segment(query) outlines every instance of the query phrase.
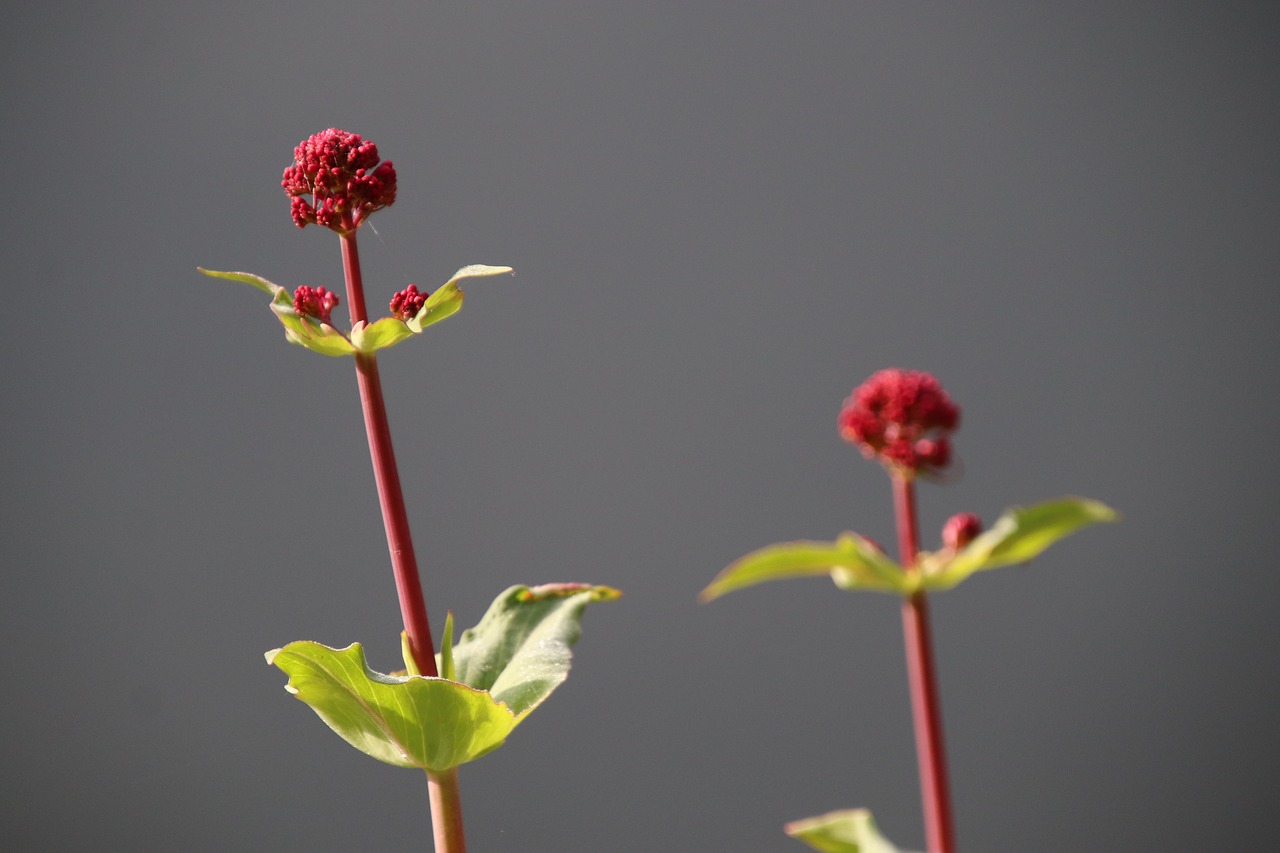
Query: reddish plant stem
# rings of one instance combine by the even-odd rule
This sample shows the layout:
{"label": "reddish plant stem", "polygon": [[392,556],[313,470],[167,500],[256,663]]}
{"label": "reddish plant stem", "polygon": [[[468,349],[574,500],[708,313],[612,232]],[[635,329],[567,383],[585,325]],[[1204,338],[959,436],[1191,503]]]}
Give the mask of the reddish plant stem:
{"label": "reddish plant stem", "polygon": [[439,853],[465,853],[466,847],[457,777],[457,767],[441,773],[427,773],[432,816],[435,850]]}
{"label": "reddish plant stem", "polygon": [[[360,396],[377,489],[402,616],[412,655],[422,676],[438,676],[432,638],[388,423],[376,358],[373,353],[359,353],[355,357]],[[341,234],[342,257],[349,311],[353,324],[367,321],[359,259],[355,231]]]}
{"label": "reddish plant stem", "polygon": [[[905,599],[902,610],[904,634],[927,843],[928,853],[955,853],[954,830],[946,760],[940,700],[933,654],[927,600],[924,592],[920,591]],[[899,472],[893,472],[892,477],[900,559],[908,571],[915,571],[919,540],[913,479]]]}
{"label": "reddish plant stem", "polygon": [[[433,642],[397,468],[375,354],[355,355],[358,383],[378,495],[384,523],[402,617],[412,656],[422,676],[438,677]],[[466,848],[456,768],[444,773],[427,773],[435,853],[465,853]],[[342,257],[350,317],[353,324],[367,319],[355,231],[341,235]]]}

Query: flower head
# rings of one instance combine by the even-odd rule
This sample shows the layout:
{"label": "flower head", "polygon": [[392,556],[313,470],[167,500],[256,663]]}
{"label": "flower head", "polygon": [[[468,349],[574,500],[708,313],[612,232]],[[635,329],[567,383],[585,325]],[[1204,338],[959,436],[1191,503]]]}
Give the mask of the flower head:
{"label": "flower head", "polygon": [[418,291],[416,285],[410,284],[407,288],[394,294],[390,302],[390,310],[393,317],[402,320],[408,320],[417,315],[429,296],[428,293]]}
{"label": "flower head", "polygon": [[296,146],[294,164],[285,169],[281,185],[291,200],[291,211],[294,222],[301,228],[313,222],[341,233],[348,233],[358,227],[370,213],[394,203],[396,192],[396,173],[390,161],[380,163],[376,144],[365,141],[357,134],[331,128],[313,135]]}
{"label": "flower head", "polygon": [[951,450],[948,435],[958,425],[959,409],[930,373],[892,368],[877,372],[856,389],[845,402],[838,419],[841,437],[859,447],[866,458],[878,458],[887,467],[914,477],[916,473],[940,470],[950,464]]}
{"label": "flower head", "polygon": [[294,309],[300,315],[317,319],[322,323],[331,325],[330,315],[333,308],[339,304],[339,297],[323,287],[312,287],[303,285],[297,288],[294,294]]}
{"label": "flower head", "polygon": [[982,521],[976,514],[964,512],[953,515],[945,523],[942,532],[943,546],[952,551],[958,551],[974,540],[982,531]]}

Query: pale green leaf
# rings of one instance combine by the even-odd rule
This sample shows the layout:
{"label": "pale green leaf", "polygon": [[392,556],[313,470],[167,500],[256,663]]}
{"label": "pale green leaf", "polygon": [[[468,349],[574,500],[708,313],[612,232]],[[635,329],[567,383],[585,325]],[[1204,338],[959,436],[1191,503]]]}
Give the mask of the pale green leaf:
{"label": "pale green leaf", "polygon": [[213,271],[198,267],[198,271],[208,276],[246,283],[270,295],[275,295],[278,291],[285,290],[280,286],[275,284],[258,275],[242,272]]}
{"label": "pale green leaf", "polygon": [[468,278],[484,277],[512,273],[514,268],[507,266],[498,266],[479,264],[472,264],[459,269],[449,281],[446,286]]}
{"label": "pale green leaf", "polygon": [[922,562],[921,586],[928,590],[952,588],[975,572],[1025,562],[1037,556],[1056,541],[1086,526],[1115,521],[1120,517],[1113,509],[1097,501],[1074,497],[1068,497],[1027,507],[1014,507],[1006,511],[991,528],[977,537],[968,545],[952,556],[940,551]]}
{"label": "pale green leaf", "polygon": [[443,320],[460,310],[463,304],[464,294],[452,280],[430,295],[416,315],[404,323],[413,333],[420,333],[427,327]]}
{"label": "pale green leaf", "polygon": [[460,310],[464,299],[464,294],[457,283],[466,279],[512,273],[512,267],[475,264],[464,267],[457,271],[449,281],[429,296],[417,314],[405,323],[414,333],[419,333],[427,327],[443,320]]}
{"label": "pale green leaf", "polygon": [[831,812],[820,816],[792,822],[783,827],[786,833],[823,853],[902,853],[898,848],[886,840],[877,830],[870,811],[863,809],[851,809]]}
{"label": "pale green leaf", "polygon": [[844,533],[835,542],[801,541],[771,545],[744,556],[723,570],[699,595],[700,600],[706,602],[732,591],[765,582],[805,576],[828,575],[843,589],[864,589],[905,594],[910,592],[912,581],[899,567],[866,538],[852,533]]}
{"label": "pale green leaf", "polygon": [[570,649],[580,635],[580,622],[584,609],[592,602],[616,599],[621,593],[609,587],[580,584],[550,584],[536,587],[516,586],[505,591],[495,600],[477,626],[464,632],[452,650],[457,680],[474,688],[490,691],[495,699],[505,703],[520,721],[567,678],[571,656]]}
{"label": "pale green leaf", "polygon": [[266,654],[267,661],[290,675],[286,689],[308,704],[327,725],[354,747],[377,759],[396,766],[421,768],[436,774],[480,757],[502,744],[518,721],[513,713],[487,693],[459,683],[439,678],[385,675],[369,669],[359,643],[340,650],[301,640]]}
{"label": "pale green leaf", "polygon": [[350,338],[351,343],[358,352],[370,353],[393,346],[413,336],[414,332],[404,321],[393,317],[384,317],[372,323],[358,322],[353,327]]}
{"label": "pale green leaf", "polygon": [[326,323],[320,323],[311,318],[300,315],[294,310],[292,298],[283,290],[277,294],[270,307],[284,326],[286,339],[294,343],[326,356],[337,357],[354,355],[357,351],[350,341],[334,327]]}

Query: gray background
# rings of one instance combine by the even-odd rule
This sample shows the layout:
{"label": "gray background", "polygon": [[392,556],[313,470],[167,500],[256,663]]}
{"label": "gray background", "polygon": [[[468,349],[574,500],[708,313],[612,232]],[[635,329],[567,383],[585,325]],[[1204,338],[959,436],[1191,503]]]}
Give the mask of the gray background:
{"label": "gray background", "polygon": [[4,370],[1,759],[3,845],[10,850],[422,850],[427,846],[423,779],[358,755],[288,695],[261,653],[293,639],[367,643],[375,666],[395,668],[399,625],[350,365],[288,346],[258,293],[196,275],[194,266],[254,271],[285,284],[341,285],[336,238],[294,228],[277,182],[300,138],[334,124],[366,135],[399,167],[401,199],[360,236],[372,306],[411,281],[432,289],[464,263],[510,263],[519,276],[473,283],[463,313],[382,359],[390,411],[436,630],[447,607],[467,626],[511,583],[585,579],[625,589],[622,601],[590,610],[571,679],[504,747],[461,773],[471,847],[483,851],[799,851],[779,825],[834,808],[868,805],[898,844],[923,844],[897,608],[889,598],[843,595],[822,579],[761,587],[700,607],[693,596],[726,562],[765,543],[855,530],[892,541],[888,479],[835,436],[840,400],[873,370],[890,365],[934,370],[964,408],[957,476],[920,494],[927,543],[947,516],[1078,492],[1123,509],[1124,524],[1079,534],[1029,568],[984,576],[935,601],[933,614],[963,851],[1264,850],[1274,838],[1277,761],[1277,345],[1280,191],[1276,6],[1258,3],[307,3],[222,3],[218,12],[151,3],[28,5],[7,10],[3,39],[5,335]]}

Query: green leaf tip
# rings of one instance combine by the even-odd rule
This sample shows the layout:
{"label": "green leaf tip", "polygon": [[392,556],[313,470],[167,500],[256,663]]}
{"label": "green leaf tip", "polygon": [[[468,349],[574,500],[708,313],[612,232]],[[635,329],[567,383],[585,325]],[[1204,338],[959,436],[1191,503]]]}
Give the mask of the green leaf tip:
{"label": "green leaf tip", "polygon": [[450,680],[456,680],[456,670],[452,653],[453,647],[454,623],[452,611],[447,611],[444,629],[441,642],[440,661],[440,673],[443,678]]}
{"label": "green leaf tip", "polygon": [[1119,521],[1120,515],[1114,509],[1098,501],[1076,497],[1066,497],[1029,506],[1010,508],[986,531],[956,553],[938,552],[921,556],[920,587],[926,590],[942,590],[954,587],[977,572],[1026,562],[1034,558],[1060,539],[1088,526]]}
{"label": "green leaf tip", "polygon": [[705,603],[733,591],[764,582],[799,577],[829,575],[837,585],[844,589],[862,589],[903,594],[911,593],[912,580],[869,539],[854,533],[844,533],[835,542],[799,541],[766,546],[739,559],[722,571],[698,596]]}
{"label": "green leaf tip", "polygon": [[440,773],[473,760],[500,746],[518,722],[510,709],[483,691],[440,678],[386,675],[369,669],[359,643],[339,650],[301,640],[266,654],[267,660],[290,676],[285,689],[304,702],[334,731],[355,748],[385,763]]}
{"label": "green leaf tip", "polygon": [[274,296],[276,291],[285,289],[260,276],[250,273],[240,272],[213,271],[197,266],[198,271],[207,276],[211,277],[243,282]]}
{"label": "green leaf tip", "polygon": [[790,836],[805,843],[822,853],[905,853],[885,839],[876,827],[870,811],[862,808],[836,811],[786,824],[783,830]]}

